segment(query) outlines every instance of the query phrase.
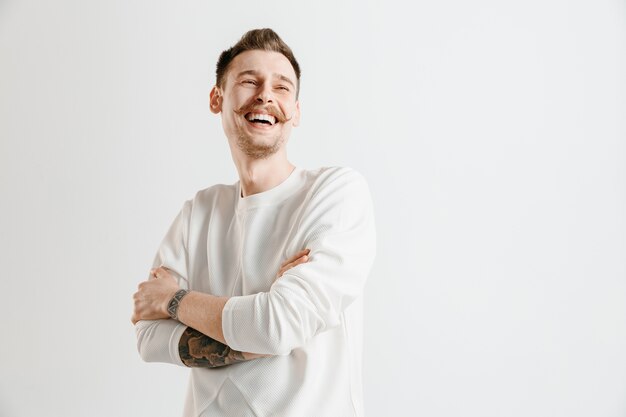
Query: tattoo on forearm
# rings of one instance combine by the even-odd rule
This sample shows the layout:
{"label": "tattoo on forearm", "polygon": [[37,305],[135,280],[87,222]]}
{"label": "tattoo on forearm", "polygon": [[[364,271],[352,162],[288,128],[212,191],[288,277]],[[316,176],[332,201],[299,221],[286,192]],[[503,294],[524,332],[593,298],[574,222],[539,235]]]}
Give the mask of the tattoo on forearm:
{"label": "tattoo on forearm", "polygon": [[182,362],[189,367],[197,367],[210,368],[223,366],[247,360],[241,352],[233,350],[228,346],[217,341],[190,327],[187,327],[184,332],[179,342],[179,352]]}

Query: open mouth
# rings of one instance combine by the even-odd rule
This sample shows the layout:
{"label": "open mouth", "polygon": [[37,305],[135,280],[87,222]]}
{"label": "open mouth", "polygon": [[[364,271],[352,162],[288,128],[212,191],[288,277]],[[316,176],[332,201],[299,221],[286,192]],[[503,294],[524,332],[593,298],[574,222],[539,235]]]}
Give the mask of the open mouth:
{"label": "open mouth", "polygon": [[250,112],[244,116],[247,121],[258,126],[272,126],[276,124],[276,119],[273,115],[267,114]]}

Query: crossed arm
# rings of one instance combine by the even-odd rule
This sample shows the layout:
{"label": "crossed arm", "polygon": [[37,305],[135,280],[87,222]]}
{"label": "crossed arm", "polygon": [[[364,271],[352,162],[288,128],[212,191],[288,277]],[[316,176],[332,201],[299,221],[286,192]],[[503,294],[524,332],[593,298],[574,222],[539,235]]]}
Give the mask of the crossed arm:
{"label": "crossed arm", "polygon": [[183,363],[188,367],[196,367],[211,368],[223,366],[258,358],[269,355],[263,355],[237,351],[232,349],[228,346],[188,326],[184,331],[178,345],[180,357]]}
{"label": "crossed arm", "polygon": [[[181,300],[178,311],[178,320],[186,326],[177,346],[181,360],[187,367],[194,367],[213,368],[264,357],[268,355],[237,351],[230,348],[225,342],[221,326],[222,310],[229,297],[219,297],[192,291]],[[138,320],[148,319],[152,320],[169,318],[167,311],[167,306],[174,293],[180,289],[175,279],[166,268],[161,267],[151,270],[151,278],[139,284],[138,290],[134,295],[134,311],[131,320],[134,325]],[[297,265],[308,261],[309,250],[305,249],[283,263],[277,275],[277,279],[281,277],[285,271]]]}

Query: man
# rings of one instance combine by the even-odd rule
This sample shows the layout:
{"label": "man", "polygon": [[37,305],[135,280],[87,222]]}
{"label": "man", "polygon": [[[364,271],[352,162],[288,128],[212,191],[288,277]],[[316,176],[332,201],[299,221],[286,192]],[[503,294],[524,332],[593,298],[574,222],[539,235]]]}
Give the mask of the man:
{"label": "man", "polygon": [[361,372],[362,290],[375,256],[374,212],[367,183],[357,171],[344,167],[326,167],[309,171],[295,166],[287,160],[286,145],[292,128],[298,125],[300,117],[299,94],[300,68],[290,48],[270,29],[248,31],[237,44],[222,53],[217,64],[216,83],[210,94],[210,110],[220,116],[240,180],[232,185],[219,184],[197,192],[194,198],[186,201],[160,245],[148,280],[141,283],[134,297],[133,323],[136,327],[139,354],[145,361],[170,363],[191,368],[184,416],[285,416],[363,416]]}

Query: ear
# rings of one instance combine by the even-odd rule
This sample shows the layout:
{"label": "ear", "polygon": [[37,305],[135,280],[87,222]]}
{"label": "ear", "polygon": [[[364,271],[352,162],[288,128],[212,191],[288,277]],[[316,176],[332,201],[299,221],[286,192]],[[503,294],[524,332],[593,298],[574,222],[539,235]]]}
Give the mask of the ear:
{"label": "ear", "polygon": [[296,109],[292,119],[292,126],[296,127],[299,125],[300,121],[301,112],[300,111],[300,106],[299,101],[296,101]]}
{"label": "ear", "polygon": [[222,99],[223,99],[221,90],[218,86],[214,86],[211,90],[210,95],[210,99],[209,103],[210,105],[210,109],[212,113],[217,114],[221,112],[222,108]]}

